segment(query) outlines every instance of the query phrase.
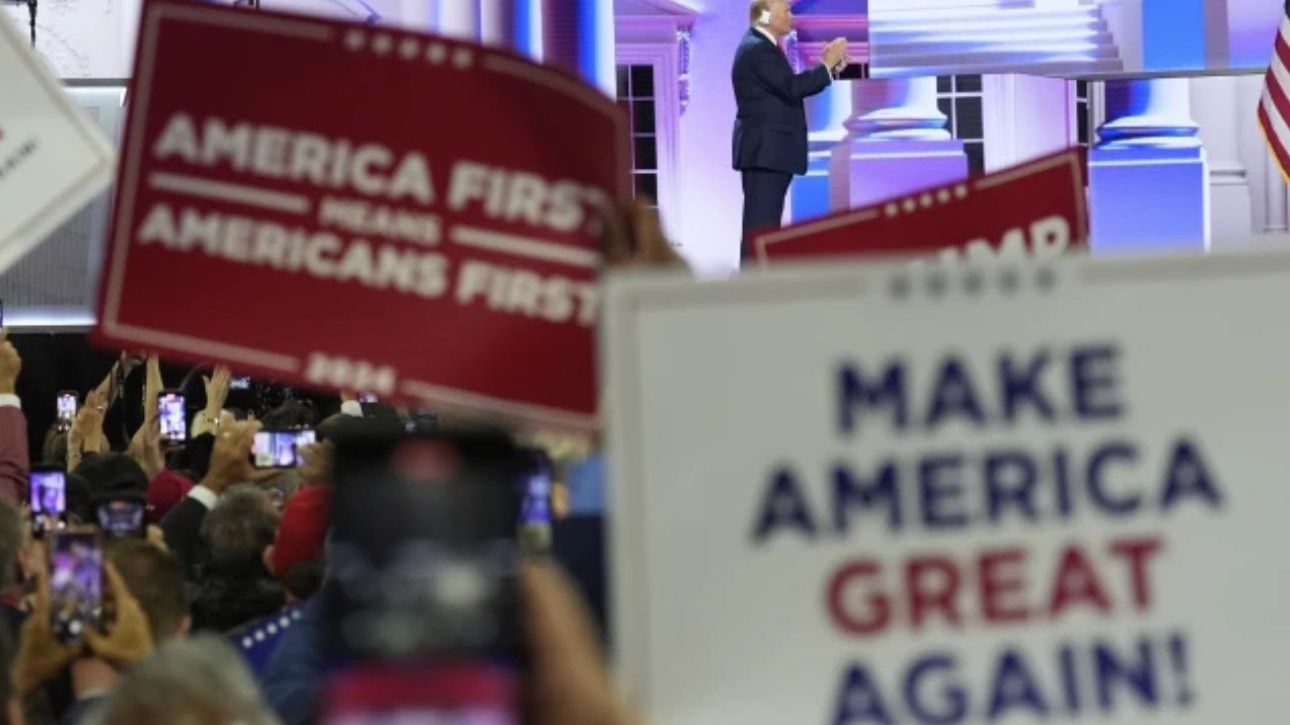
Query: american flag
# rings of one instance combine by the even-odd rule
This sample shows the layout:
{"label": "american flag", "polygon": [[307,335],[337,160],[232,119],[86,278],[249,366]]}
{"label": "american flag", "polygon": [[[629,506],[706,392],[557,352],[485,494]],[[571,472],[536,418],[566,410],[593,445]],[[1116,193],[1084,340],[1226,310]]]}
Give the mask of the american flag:
{"label": "american flag", "polygon": [[1283,174],[1290,180],[1290,0],[1287,0],[1275,44],[1273,56],[1266,77],[1264,90],[1258,113],[1260,127]]}

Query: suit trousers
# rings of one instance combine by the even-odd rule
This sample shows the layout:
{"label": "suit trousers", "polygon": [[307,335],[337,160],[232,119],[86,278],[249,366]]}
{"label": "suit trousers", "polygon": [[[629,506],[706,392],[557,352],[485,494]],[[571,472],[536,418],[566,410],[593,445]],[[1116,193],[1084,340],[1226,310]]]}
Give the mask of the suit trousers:
{"label": "suit trousers", "polygon": [[752,246],[752,237],[762,230],[780,228],[786,195],[792,178],[791,173],[762,169],[747,169],[742,171],[742,179],[744,198],[741,252],[741,262],[754,255],[755,251]]}

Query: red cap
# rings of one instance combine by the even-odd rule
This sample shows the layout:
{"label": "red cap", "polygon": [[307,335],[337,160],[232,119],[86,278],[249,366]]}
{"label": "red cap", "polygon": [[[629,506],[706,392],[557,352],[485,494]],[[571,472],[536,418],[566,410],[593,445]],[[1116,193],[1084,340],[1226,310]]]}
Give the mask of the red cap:
{"label": "red cap", "polygon": [[187,495],[194,485],[189,479],[177,473],[167,470],[163,470],[150,483],[147,493],[147,510],[149,523],[158,523],[168,511],[182,501]]}

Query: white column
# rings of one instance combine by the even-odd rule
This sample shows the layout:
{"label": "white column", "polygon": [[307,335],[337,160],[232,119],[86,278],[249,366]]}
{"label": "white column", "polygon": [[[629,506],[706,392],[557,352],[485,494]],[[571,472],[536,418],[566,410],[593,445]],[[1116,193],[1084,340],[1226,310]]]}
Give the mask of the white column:
{"label": "white column", "polygon": [[616,94],[616,74],[614,8],[612,0],[542,0],[541,7],[542,39],[542,56],[544,61],[561,66],[581,76],[611,97]]}
{"label": "white column", "polygon": [[1198,135],[1199,126],[1191,117],[1189,81],[1184,78],[1114,81],[1107,84],[1106,97],[1108,122],[1098,130],[1102,141],[1089,153],[1091,242],[1095,253],[1195,250],[1207,249],[1210,239],[1210,200],[1206,153]]}
{"label": "white column", "polygon": [[460,37],[474,39],[484,44],[508,48],[536,60],[541,60],[541,23],[542,15],[541,0],[439,0],[442,5],[455,4],[452,10],[443,15],[450,30],[443,32]]}
{"label": "white column", "polygon": [[435,29],[436,25],[434,14],[433,0],[399,0],[398,4],[399,10],[399,22],[404,27],[421,31],[430,31]]}
{"label": "white column", "polygon": [[936,77],[920,77],[862,81],[853,83],[853,115],[845,124],[855,137],[874,139],[947,140],[951,134],[945,129],[948,119],[938,108],[936,94]]}
{"label": "white column", "polygon": [[504,46],[509,44],[511,32],[511,19],[510,14],[514,11],[509,0],[476,0],[479,6],[478,10],[479,18],[479,35],[481,42],[487,44]]}
{"label": "white column", "polygon": [[983,92],[985,156],[985,172],[992,173],[1049,154],[1059,152],[1074,144],[1078,133],[1073,111],[1073,94],[1070,81],[1058,78],[1008,74],[1004,75],[988,75],[983,78]]}
{"label": "white column", "polygon": [[931,77],[853,81],[852,116],[844,123],[849,133],[834,149],[830,169],[830,202],[834,210],[861,207],[922,189],[960,180],[967,177],[967,158],[962,143],[951,138],[945,127],[947,119],[936,105],[936,79]]}
{"label": "white column", "polygon": [[1239,104],[1237,82],[1232,76],[1191,79],[1192,100],[1191,111],[1198,124],[1208,159],[1211,203],[1211,235],[1215,246],[1221,247],[1224,241],[1242,241],[1252,233],[1252,220],[1250,184],[1246,167],[1240,157],[1240,132],[1252,121],[1250,111]]}
{"label": "white column", "polygon": [[1266,171],[1264,177],[1265,220],[1262,231],[1266,233],[1282,234],[1290,231],[1290,200],[1287,196],[1287,186],[1280,172],[1269,153],[1266,159]]}
{"label": "white column", "polygon": [[1164,78],[1162,79],[1118,81],[1107,84],[1108,118],[1112,119],[1098,130],[1102,147],[1196,148],[1201,146],[1198,124],[1191,118],[1190,87],[1186,78]]}
{"label": "white column", "polygon": [[835,83],[821,93],[806,100],[809,152],[807,174],[793,182],[788,207],[791,222],[797,223],[819,216],[830,211],[830,168],[834,148],[848,135],[845,123],[850,116],[852,107],[852,90],[849,83]]}
{"label": "white column", "polygon": [[436,15],[436,27],[439,33],[446,36],[478,41],[480,29],[480,9],[477,0],[437,0]]}

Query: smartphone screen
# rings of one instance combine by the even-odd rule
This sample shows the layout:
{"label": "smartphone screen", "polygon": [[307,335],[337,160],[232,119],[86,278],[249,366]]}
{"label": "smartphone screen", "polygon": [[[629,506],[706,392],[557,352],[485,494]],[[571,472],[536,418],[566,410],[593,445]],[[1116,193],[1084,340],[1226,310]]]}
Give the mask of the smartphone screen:
{"label": "smartphone screen", "polygon": [[110,538],[144,537],[146,533],[145,517],[146,513],[146,503],[141,500],[118,499],[105,501],[96,506],[96,516],[100,529]]}
{"label": "smartphone screen", "polygon": [[102,609],[102,548],[95,534],[64,534],[54,535],[51,544],[51,629],[54,636],[64,643],[75,643],[82,639],[86,626],[97,623]]}
{"label": "smartphone screen", "polygon": [[518,584],[522,555],[516,533],[520,507],[520,477],[527,464],[524,453],[503,434],[439,433],[429,436],[338,439],[334,472],[333,530],[328,579],[323,591],[326,653],[337,667],[328,688],[326,723],[388,723],[392,718],[471,725],[518,725],[523,722],[520,703],[525,670]]}
{"label": "smartphone screen", "polygon": [[56,409],[57,419],[60,424],[69,425],[75,420],[78,406],[78,397],[76,393],[71,391],[63,391],[58,394],[57,398]]}
{"label": "smartphone screen", "polygon": [[299,449],[304,446],[313,444],[316,440],[316,432],[312,429],[302,429],[298,430],[262,430],[255,434],[252,451],[253,465],[259,469],[293,468],[299,465]]}
{"label": "smartphone screen", "polygon": [[161,395],[159,401],[160,427],[161,436],[166,440],[175,443],[180,443],[185,441],[187,437],[185,406],[185,397],[180,393],[169,392]]}
{"label": "smartphone screen", "polygon": [[251,385],[251,377],[235,377],[230,379],[230,390],[248,390]]}
{"label": "smartphone screen", "polygon": [[61,528],[65,520],[66,504],[66,478],[63,470],[51,468],[33,468],[29,474],[29,499],[34,535],[43,536],[47,533]]}
{"label": "smartphone screen", "polygon": [[378,402],[378,399],[376,395],[371,393],[360,393],[357,397],[358,403],[369,404],[373,404]]}
{"label": "smartphone screen", "polygon": [[299,449],[316,443],[316,431],[313,429],[301,429],[294,432],[294,440],[296,451],[297,462],[299,462]]}
{"label": "smartphone screen", "polygon": [[519,521],[521,538],[526,552],[538,554],[546,553],[550,550],[552,539],[552,501],[554,476],[550,459],[544,451],[534,450],[528,454],[529,465],[520,480],[522,499]]}

